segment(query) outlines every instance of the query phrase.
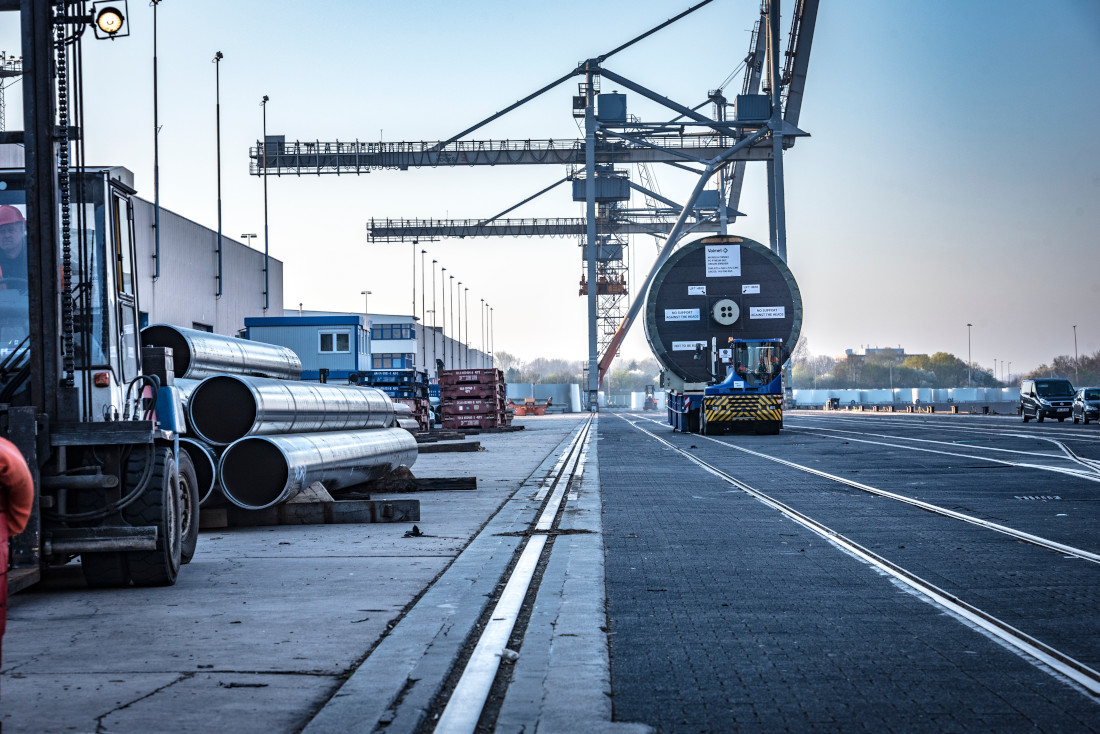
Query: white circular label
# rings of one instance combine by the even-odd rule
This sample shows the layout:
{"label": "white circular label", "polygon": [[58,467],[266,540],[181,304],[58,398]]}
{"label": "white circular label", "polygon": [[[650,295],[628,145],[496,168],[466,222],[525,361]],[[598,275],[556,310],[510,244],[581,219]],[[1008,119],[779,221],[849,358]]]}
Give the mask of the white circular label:
{"label": "white circular label", "polygon": [[739,307],[736,302],[731,299],[723,299],[716,302],[713,307],[712,312],[713,317],[716,322],[724,326],[729,326],[735,323],[739,317],[740,312]]}

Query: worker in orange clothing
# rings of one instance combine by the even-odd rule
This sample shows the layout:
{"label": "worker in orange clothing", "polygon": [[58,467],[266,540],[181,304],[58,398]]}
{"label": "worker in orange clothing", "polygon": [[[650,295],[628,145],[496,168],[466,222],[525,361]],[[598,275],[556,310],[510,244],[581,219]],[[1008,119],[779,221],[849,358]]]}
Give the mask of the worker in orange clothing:
{"label": "worker in orange clothing", "polygon": [[32,477],[23,455],[10,441],[0,438],[0,650],[2,650],[2,639],[6,623],[7,591],[7,574],[9,563],[9,538],[22,532],[25,528],[33,508],[34,488]]}
{"label": "worker in orange clothing", "polygon": [[26,228],[24,216],[15,206],[3,205],[0,209],[0,289],[11,288],[26,292],[28,275],[27,264]]}

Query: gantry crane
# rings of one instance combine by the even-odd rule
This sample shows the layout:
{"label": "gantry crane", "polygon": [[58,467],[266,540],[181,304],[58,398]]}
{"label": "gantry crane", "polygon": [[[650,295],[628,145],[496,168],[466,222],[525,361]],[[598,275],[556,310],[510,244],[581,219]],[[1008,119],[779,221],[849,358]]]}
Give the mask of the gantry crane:
{"label": "gantry crane", "polygon": [[[796,0],[785,64],[780,75],[779,0],[764,0],[747,63],[745,87],[733,106],[733,119],[726,119],[727,103],[719,90],[709,96],[717,112],[711,117],[685,106],[607,68],[606,61],[614,55],[713,1],[705,0],[605,54],[582,62],[573,70],[513,104],[446,140],[411,142],[286,141],[285,136],[267,136],[251,150],[251,173],[259,176],[293,174],[360,174],[384,169],[484,165],[565,165],[575,169],[565,180],[573,180],[574,195],[583,194],[586,216],[578,219],[501,219],[511,208],[487,220],[371,220],[369,238],[378,241],[412,238],[483,236],[497,234],[580,235],[583,228],[587,284],[599,283],[601,243],[619,243],[622,235],[643,231],[668,235],[638,295],[644,295],[656,271],[672,251],[680,237],[696,228],[715,227],[720,233],[736,212],[745,162],[766,161],[768,169],[770,243],[773,250],[786,260],[786,237],[782,153],[804,134],[797,126],[819,0]],[[573,99],[574,116],[584,118],[584,139],[471,140],[466,137],[485,125],[578,75],[583,78]],[[598,388],[644,299],[636,298],[613,333],[601,340],[600,287],[587,289],[589,330],[588,405],[595,410]],[[615,165],[666,163],[698,173],[700,179],[683,205],[672,202],[646,186],[629,181]],[[600,79],[607,79],[676,113],[672,121],[644,122],[626,115],[625,95],[599,93]],[[637,212],[621,208],[624,185],[668,207]],[[700,196],[715,173],[721,175],[712,211],[700,210]],[[753,94],[765,74],[767,95]]]}

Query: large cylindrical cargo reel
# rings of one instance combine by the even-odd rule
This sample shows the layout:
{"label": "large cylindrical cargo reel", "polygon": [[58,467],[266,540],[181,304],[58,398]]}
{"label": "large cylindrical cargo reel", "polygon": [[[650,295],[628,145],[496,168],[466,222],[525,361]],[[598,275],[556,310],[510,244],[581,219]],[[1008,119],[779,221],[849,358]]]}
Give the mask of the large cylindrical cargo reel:
{"label": "large cylindrical cargo reel", "polygon": [[250,436],[236,441],[225,450],[220,459],[218,475],[224,495],[232,503],[242,508],[252,510],[264,509],[288,500],[318,481],[333,490],[378,479],[402,465],[412,467],[418,455],[417,442],[409,432],[400,427],[362,431],[268,436]]}
{"label": "large cylindrical cargo reel", "polygon": [[301,361],[290,348],[170,325],[156,324],[143,328],[141,334],[143,346],[172,347],[174,372],[177,378],[201,379],[220,374],[241,374],[291,380],[300,379],[302,370]]}
{"label": "large cylindrical cargo reel", "polygon": [[655,356],[682,390],[686,385],[700,388],[723,378],[726,373],[718,367],[721,357],[713,351],[728,348],[730,339],[782,339],[787,356],[795,348],[801,329],[803,311],[801,295],[793,275],[785,263],[765,245],[747,238],[732,236],[708,236],[680,246],[659,269],[646,296],[644,325],[647,338]]}

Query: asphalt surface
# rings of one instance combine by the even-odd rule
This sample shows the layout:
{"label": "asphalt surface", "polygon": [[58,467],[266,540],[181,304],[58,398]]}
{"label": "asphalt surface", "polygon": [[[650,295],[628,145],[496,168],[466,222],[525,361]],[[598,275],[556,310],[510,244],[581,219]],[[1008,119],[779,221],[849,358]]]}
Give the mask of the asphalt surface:
{"label": "asphalt surface", "polygon": [[[1082,458],[1100,458],[1100,431],[1070,424],[1023,425],[1001,418],[832,414],[789,413],[781,436],[730,435],[715,438],[678,434],[646,415],[601,416],[600,446],[614,719],[645,722],[663,732],[762,731],[1092,731],[1100,728],[1100,706],[1093,697],[909,590],[632,427],[638,425],[924,578],[1095,668],[1100,662],[1100,566],[850,487],[732,448],[740,447],[960,511],[1096,552],[1100,483],[1053,470],[1085,470],[1047,439],[1061,441]],[[1031,468],[996,463],[993,459],[1047,467]]]}
{"label": "asphalt surface", "polygon": [[[4,650],[0,722],[8,732],[94,732],[200,731],[413,734],[432,731],[513,569],[555,487],[564,487],[563,502],[493,682],[478,731],[518,734],[569,732],[935,732],[1100,731],[1100,699],[688,459],[661,439],[1093,668],[1100,668],[1100,564],[851,487],[852,480],[1095,553],[1099,552],[1100,429],[1065,423],[1023,424],[1005,417],[791,412],[780,436],[675,434],[653,413],[600,414],[573,475],[568,460],[585,415],[522,419],[523,433],[476,436],[484,451],[422,456],[413,469],[418,476],[477,476],[478,491],[420,492],[422,537],[403,537],[410,524],[239,528],[202,532],[198,554],[171,589],[87,590],[75,563],[58,570],[49,581],[12,598]],[[836,476],[815,476],[779,460]]]}

